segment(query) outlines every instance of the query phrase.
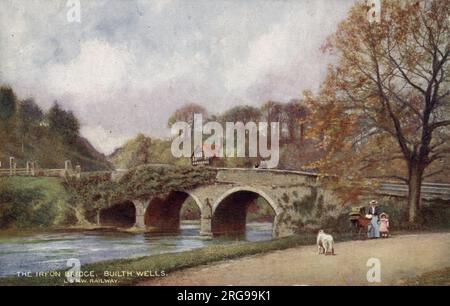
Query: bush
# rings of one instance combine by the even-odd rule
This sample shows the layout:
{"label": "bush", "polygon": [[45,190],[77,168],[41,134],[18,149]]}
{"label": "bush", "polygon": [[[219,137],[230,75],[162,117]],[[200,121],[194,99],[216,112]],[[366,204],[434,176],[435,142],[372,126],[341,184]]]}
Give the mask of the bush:
{"label": "bush", "polygon": [[29,177],[9,177],[5,178],[0,178],[0,229],[13,228],[25,228],[48,227],[58,225],[66,225],[73,224],[71,217],[74,213],[67,201],[68,196],[63,187],[59,178],[51,178],[47,177],[43,178]]}
{"label": "bush", "polygon": [[[422,208],[418,213],[416,223],[412,223],[408,222],[408,211],[405,206],[404,202],[400,202],[397,198],[393,198],[389,199],[385,199],[379,206],[379,211],[389,215],[390,230],[414,230],[437,229],[450,229],[450,202],[442,200],[423,201]],[[350,207],[343,210],[337,217],[327,216],[321,223],[321,227],[324,229],[335,232],[344,232],[350,230],[350,224],[349,217]],[[320,209],[316,212],[319,213]]]}
{"label": "bush", "polygon": [[393,203],[389,204],[381,204],[379,207],[379,211],[388,214],[389,218],[389,220],[390,230],[397,229],[411,229],[409,224],[408,226],[407,221],[408,212],[403,205],[398,205],[397,203]]}
{"label": "bush", "polygon": [[418,223],[422,225],[424,228],[431,229],[450,229],[450,201],[436,200],[432,202],[424,202],[423,206],[418,215]]}
{"label": "bush", "polygon": [[321,229],[323,229],[326,231],[337,233],[345,233],[350,231],[350,223],[349,218],[347,213],[344,213],[340,214],[336,217],[331,216],[327,216],[324,220],[321,225]]}
{"label": "bush", "polygon": [[18,188],[6,180],[0,180],[0,228],[3,229],[15,227],[16,228],[24,228],[49,224],[55,217],[47,207],[43,206],[39,202],[43,197],[42,192],[41,191],[29,188]]}
{"label": "bush", "polygon": [[389,214],[390,228],[398,230],[409,230],[432,229],[443,229],[450,228],[450,202],[442,200],[434,200],[430,201],[424,200],[422,204],[422,208],[418,211],[416,222],[412,224],[408,221],[408,208],[402,203],[393,203],[380,205],[380,211]]}

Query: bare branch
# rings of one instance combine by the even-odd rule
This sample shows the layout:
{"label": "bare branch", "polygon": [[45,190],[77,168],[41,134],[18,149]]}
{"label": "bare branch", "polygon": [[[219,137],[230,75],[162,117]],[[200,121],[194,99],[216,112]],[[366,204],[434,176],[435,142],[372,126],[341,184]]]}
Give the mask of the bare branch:
{"label": "bare branch", "polygon": [[441,169],[430,173],[423,176],[423,179],[425,179],[433,176],[444,172],[444,171],[445,170]]}
{"label": "bare branch", "polygon": [[450,120],[446,120],[444,121],[436,122],[430,125],[429,127],[430,131],[432,131],[440,127],[450,126]]}
{"label": "bare branch", "polygon": [[413,87],[418,90],[423,94],[426,95],[426,91],[419,86],[413,82],[411,80],[407,75],[403,69],[400,65],[393,57],[391,54],[388,54],[389,58],[390,58],[392,63],[394,64],[397,69],[401,74],[405,80],[409,84]]}
{"label": "bare branch", "polygon": [[403,181],[406,183],[409,183],[409,180],[406,178],[401,176],[395,175],[383,175],[379,176],[370,176],[367,178],[372,179],[395,179]]}
{"label": "bare branch", "polygon": [[431,152],[441,146],[445,144],[447,144],[448,140],[449,139],[444,139],[435,144],[431,146],[430,145],[430,150]]}

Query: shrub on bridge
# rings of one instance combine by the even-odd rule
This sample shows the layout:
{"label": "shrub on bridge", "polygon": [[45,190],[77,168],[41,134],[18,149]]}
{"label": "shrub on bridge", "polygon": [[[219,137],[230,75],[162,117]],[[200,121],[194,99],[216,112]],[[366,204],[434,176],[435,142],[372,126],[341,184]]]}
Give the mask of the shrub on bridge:
{"label": "shrub on bridge", "polygon": [[118,198],[120,198],[120,190],[118,190],[118,184],[111,180],[111,174],[102,172],[98,173],[84,174],[80,179],[73,177],[66,177],[64,184],[64,186],[70,195],[70,204],[81,213],[85,220],[80,220],[80,213],[77,221],[78,223],[91,222],[96,222],[96,218],[98,210],[107,206]]}
{"label": "shrub on bridge", "polygon": [[124,196],[129,199],[149,199],[150,197],[164,195],[174,191],[179,191],[192,189],[201,185],[214,183],[217,171],[210,168],[182,166],[146,166],[144,165],[131,169],[120,179],[119,184]]}
{"label": "shrub on bridge", "polygon": [[126,173],[117,181],[112,180],[110,173],[94,173],[82,176],[80,179],[66,177],[65,186],[71,195],[71,201],[72,205],[81,209],[88,222],[95,222],[98,211],[115,203],[127,200],[136,200],[134,199],[148,200],[153,197],[166,195],[171,192],[176,191],[188,190],[204,184],[209,184],[215,182],[216,170],[209,168],[181,166],[153,166],[143,165],[131,169]]}

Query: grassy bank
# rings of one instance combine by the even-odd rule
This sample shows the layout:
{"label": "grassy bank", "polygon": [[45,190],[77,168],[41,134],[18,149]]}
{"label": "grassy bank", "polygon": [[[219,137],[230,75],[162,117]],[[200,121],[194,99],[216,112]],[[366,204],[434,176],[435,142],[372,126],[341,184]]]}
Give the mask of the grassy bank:
{"label": "grassy bank", "polygon": [[[280,250],[303,245],[310,245],[315,243],[316,236],[313,234],[303,234],[269,241],[255,242],[245,242],[232,245],[216,245],[184,252],[172,253],[129,259],[112,260],[90,264],[82,265],[82,271],[94,271],[95,279],[103,279],[105,282],[110,281],[116,285],[131,285],[143,280],[148,280],[152,278],[151,276],[139,276],[136,272],[150,271],[154,274],[164,271],[166,274],[183,268],[187,268],[218,261],[236,258],[248,255],[252,255],[276,250]],[[54,277],[35,277],[21,278],[14,276],[0,279],[0,285],[67,285],[63,271],[59,271],[62,275]],[[132,275],[121,277],[104,277],[104,271],[130,271]],[[340,235],[335,237],[336,241],[343,241],[351,239],[350,235]],[[90,278],[82,278],[82,284],[91,285],[96,283],[90,283]]]}
{"label": "grassy bank", "polygon": [[10,230],[19,229],[19,230],[36,228],[37,229],[48,228],[54,226],[67,224],[67,217],[73,214],[73,210],[68,201],[68,195],[59,178],[49,177],[2,177],[0,180],[0,229],[5,230]]}
{"label": "grassy bank", "polygon": [[403,285],[416,286],[450,286],[450,268],[446,268],[441,270],[437,271],[428,272],[416,277],[407,279],[402,282]]}

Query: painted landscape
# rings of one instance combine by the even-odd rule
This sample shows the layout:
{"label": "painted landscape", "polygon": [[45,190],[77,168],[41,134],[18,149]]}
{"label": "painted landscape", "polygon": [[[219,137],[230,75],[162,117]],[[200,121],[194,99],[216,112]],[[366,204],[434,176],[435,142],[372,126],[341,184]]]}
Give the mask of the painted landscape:
{"label": "painted landscape", "polygon": [[0,10],[0,286],[165,285],[242,285],[246,286],[353,285],[450,285],[450,6],[447,0],[374,0],[198,1],[166,0],[142,1],[2,0]]}

